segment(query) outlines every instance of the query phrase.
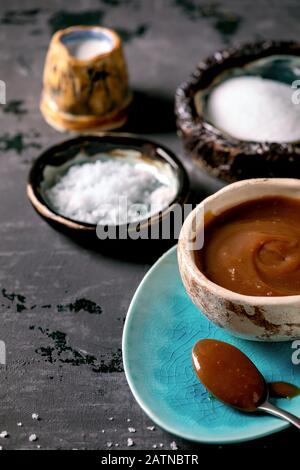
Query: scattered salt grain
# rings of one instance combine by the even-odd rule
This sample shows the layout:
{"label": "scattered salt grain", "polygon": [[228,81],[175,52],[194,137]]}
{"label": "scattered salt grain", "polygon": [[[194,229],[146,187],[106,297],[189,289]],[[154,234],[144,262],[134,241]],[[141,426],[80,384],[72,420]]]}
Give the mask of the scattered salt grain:
{"label": "scattered salt grain", "polygon": [[136,431],[136,429],[132,427],[128,427],[128,431],[131,433],[135,433]]}
{"label": "scattered salt grain", "polygon": [[113,421],[115,419],[112,417],[107,418],[110,420],[108,421]]}
{"label": "scattered salt grain", "polygon": [[127,418],[127,422],[131,422],[131,419],[129,418]]}
{"label": "scattered salt grain", "polygon": [[165,444],[161,443],[158,445],[162,448],[164,445]]}
{"label": "scattered salt grain", "polygon": [[115,447],[119,447],[119,443],[115,443]]}
{"label": "scattered salt grain", "polygon": [[152,448],[156,449],[157,447],[157,445],[155,444],[153,444]]}
{"label": "scattered salt grain", "polygon": [[35,420],[39,420],[39,415],[36,413],[32,413],[32,419]]}
{"label": "scattered salt grain", "polygon": [[0,438],[7,438],[9,435],[7,431],[2,431],[0,434]]}
{"label": "scattered salt grain", "polygon": [[155,426],[147,426],[147,430],[152,431],[156,430],[155,429]]}
{"label": "scattered salt grain", "polygon": [[101,432],[104,433],[105,433],[105,430],[103,428]]}
{"label": "scattered salt grain", "polygon": [[129,447],[134,446],[134,441],[130,438],[128,438],[127,441],[127,446]]}
{"label": "scattered salt grain", "polygon": [[108,448],[112,447],[113,443],[111,442],[107,442],[106,444]]}
{"label": "scattered salt grain", "polygon": [[0,446],[0,451],[3,450],[2,446]]}
{"label": "scattered salt grain", "polygon": [[18,422],[17,425],[18,427],[22,427],[23,426],[22,422]]}
{"label": "scattered salt grain", "polygon": [[173,440],[170,444],[170,448],[173,450],[178,450],[178,447],[176,442],[174,441]]}
{"label": "scattered salt grain", "polygon": [[31,434],[29,437],[29,441],[32,442],[36,441],[38,439],[36,434]]}

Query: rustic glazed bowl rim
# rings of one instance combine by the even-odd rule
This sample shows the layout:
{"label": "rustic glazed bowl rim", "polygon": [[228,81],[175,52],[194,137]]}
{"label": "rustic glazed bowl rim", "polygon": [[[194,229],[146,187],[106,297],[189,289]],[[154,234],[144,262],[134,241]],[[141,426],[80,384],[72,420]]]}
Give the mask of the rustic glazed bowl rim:
{"label": "rustic glazed bowl rim", "polygon": [[271,149],[280,153],[288,151],[292,152],[299,147],[299,141],[291,142],[262,142],[241,140],[226,133],[216,127],[206,119],[204,115],[198,113],[194,100],[195,96],[199,91],[207,89],[213,82],[216,78],[227,70],[233,69],[264,58],[275,55],[291,55],[296,57],[300,57],[300,43],[293,41],[276,41],[269,40],[242,44],[215,52],[215,54],[200,62],[195,70],[190,77],[177,88],[175,96],[175,108],[178,126],[181,131],[197,138],[216,138],[220,147],[225,148],[239,147],[245,153],[249,154],[266,152]]}
{"label": "rustic glazed bowl rim", "polygon": [[[204,208],[206,203],[220,198],[226,193],[251,185],[267,185],[281,188],[292,186],[296,186],[300,191],[300,180],[292,178],[255,178],[246,180],[235,182],[226,186],[210,196],[204,199],[189,215],[185,221],[182,230],[182,238],[179,242],[184,252],[183,262],[185,263],[185,267],[194,278],[201,284],[206,285],[210,292],[218,296],[224,297],[226,299],[256,306],[267,305],[287,306],[292,305],[296,302],[300,302],[300,295],[278,296],[253,296],[241,294],[222,287],[210,280],[206,277],[196,264],[193,250],[188,249],[185,245],[190,239],[191,229],[196,213]],[[258,187],[255,197],[248,197],[245,201],[255,200],[260,197],[260,192]],[[225,207],[234,207],[234,204]],[[284,195],[283,191],[279,195]]]}
{"label": "rustic glazed bowl rim", "polygon": [[[180,161],[172,151],[162,145],[150,140],[142,138],[137,135],[129,133],[103,132],[95,134],[85,134],[69,139],[60,142],[46,149],[34,162],[29,173],[27,185],[27,195],[31,203],[40,215],[46,219],[68,228],[89,232],[96,232],[97,226],[117,228],[127,227],[128,232],[130,232],[130,225],[138,223],[141,229],[149,227],[153,224],[161,221],[173,208],[177,204],[183,205],[187,200],[189,196],[190,188],[189,180],[185,169]],[[59,154],[77,144],[77,145],[85,142],[104,144],[104,143],[118,145],[125,147],[139,149],[143,152],[143,147],[148,147],[154,152],[158,159],[169,165],[174,171],[178,184],[177,192],[174,198],[164,209],[148,218],[139,220],[130,224],[118,225],[93,224],[72,219],[65,216],[54,210],[41,194],[40,187],[40,183],[43,179],[42,174],[44,169],[55,155]],[[71,157],[66,159],[64,163],[73,158]]]}
{"label": "rustic glazed bowl rim", "polygon": [[[121,47],[121,39],[119,35],[113,30],[109,28],[97,26],[98,25],[84,26],[79,25],[77,26],[72,26],[58,31],[54,34],[52,38],[51,43],[59,43],[63,48],[65,53],[68,57],[73,63],[85,65],[92,62],[97,61],[110,55],[116,50]],[[111,49],[105,52],[102,52],[90,58],[86,59],[79,59],[72,55],[66,45],[62,40],[63,37],[81,31],[92,31],[101,33],[109,37],[112,42],[112,46]]]}

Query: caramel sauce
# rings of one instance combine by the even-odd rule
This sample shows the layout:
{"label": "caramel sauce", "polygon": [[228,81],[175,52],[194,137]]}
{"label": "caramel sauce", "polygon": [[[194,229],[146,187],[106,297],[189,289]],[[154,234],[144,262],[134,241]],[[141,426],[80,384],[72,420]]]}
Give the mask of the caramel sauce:
{"label": "caramel sauce", "polygon": [[227,343],[221,341],[210,339],[205,339],[197,342],[194,346],[192,352],[192,357],[193,365],[199,379],[211,394],[223,402],[227,404],[245,411],[255,411],[262,402],[265,396],[266,385],[264,379],[256,367],[248,357],[237,348]]}
{"label": "caramel sauce", "polygon": [[200,270],[213,282],[229,290],[242,294],[254,296],[286,296],[300,294],[300,201],[291,198],[281,197],[265,197],[238,205],[217,216],[209,217],[205,225],[204,242],[203,248],[196,252],[196,262]]}
{"label": "caramel sauce", "polygon": [[268,384],[270,396],[272,397],[281,398],[292,398],[298,395],[300,395],[300,388],[292,384],[285,382],[272,382]]}

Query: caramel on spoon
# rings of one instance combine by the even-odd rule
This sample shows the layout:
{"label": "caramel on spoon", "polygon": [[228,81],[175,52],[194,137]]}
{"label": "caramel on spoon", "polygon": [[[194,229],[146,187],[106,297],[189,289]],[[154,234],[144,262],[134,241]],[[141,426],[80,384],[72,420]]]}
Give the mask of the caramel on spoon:
{"label": "caramel on spoon", "polygon": [[211,394],[224,403],[245,412],[254,412],[258,410],[266,412],[286,420],[300,429],[300,419],[293,415],[275,406],[268,402],[269,394],[269,389],[265,379],[250,359],[237,348],[227,343],[221,341],[210,339],[205,339],[197,342],[194,346],[192,352],[192,359],[195,370],[199,379]]}
{"label": "caramel on spoon", "polygon": [[272,382],[268,383],[270,397],[281,398],[292,398],[298,395],[300,395],[300,388],[292,384],[285,382],[280,381],[282,382]]}

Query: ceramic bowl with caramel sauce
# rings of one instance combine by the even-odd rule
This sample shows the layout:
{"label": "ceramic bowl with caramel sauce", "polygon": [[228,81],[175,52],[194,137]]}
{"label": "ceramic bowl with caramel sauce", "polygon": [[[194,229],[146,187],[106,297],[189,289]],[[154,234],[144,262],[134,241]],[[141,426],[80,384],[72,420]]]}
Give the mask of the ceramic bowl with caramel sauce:
{"label": "ceramic bowl with caramel sauce", "polygon": [[[235,335],[249,340],[266,341],[289,341],[300,337],[300,180],[285,178],[268,178],[240,181],[227,186],[201,202],[190,214],[183,225],[178,245],[178,258],[181,277],[187,292],[194,304],[214,323]],[[195,244],[196,236],[204,233],[203,246]]]}

